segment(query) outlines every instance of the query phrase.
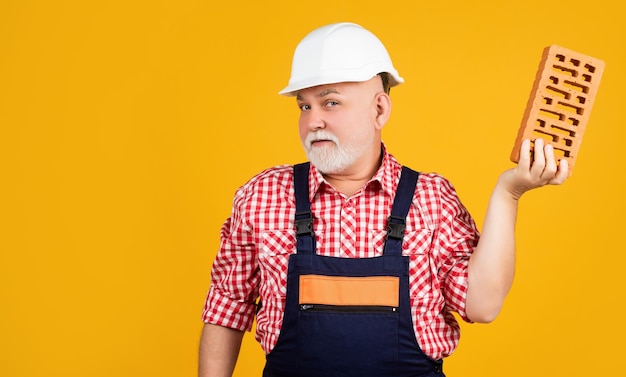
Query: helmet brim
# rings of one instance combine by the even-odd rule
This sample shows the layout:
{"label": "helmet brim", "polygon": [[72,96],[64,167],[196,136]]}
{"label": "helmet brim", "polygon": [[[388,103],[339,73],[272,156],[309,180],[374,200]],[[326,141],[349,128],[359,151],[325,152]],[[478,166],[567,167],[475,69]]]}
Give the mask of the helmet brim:
{"label": "helmet brim", "polygon": [[[347,78],[344,76],[336,79],[330,78],[321,79],[319,78],[312,78],[308,80],[303,80],[295,82],[291,82],[284,88],[278,92],[278,94],[289,97],[296,96],[298,91],[316,86],[332,84],[343,82],[364,82],[370,80],[373,76],[369,75],[366,77],[361,77]],[[396,73],[389,73],[389,87],[393,87],[405,82],[404,79]]]}

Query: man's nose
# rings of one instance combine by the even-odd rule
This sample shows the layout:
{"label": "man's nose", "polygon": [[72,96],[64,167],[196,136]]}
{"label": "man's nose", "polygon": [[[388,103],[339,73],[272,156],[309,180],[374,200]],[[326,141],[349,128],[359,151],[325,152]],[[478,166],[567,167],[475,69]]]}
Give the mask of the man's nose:
{"label": "man's nose", "polygon": [[316,130],[325,128],[326,123],[324,118],[323,111],[318,108],[314,107],[309,110],[307,117],[307,124],[310,130]]}

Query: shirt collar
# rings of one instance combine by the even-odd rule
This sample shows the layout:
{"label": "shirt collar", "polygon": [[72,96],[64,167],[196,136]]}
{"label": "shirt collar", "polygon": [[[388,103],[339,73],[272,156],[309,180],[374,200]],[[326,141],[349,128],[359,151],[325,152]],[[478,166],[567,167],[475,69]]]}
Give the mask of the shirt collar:
{"label": "shirt collar", "polygon": [[370,182],[376,180],[379,184],[382,190],[387,194],[391,196],[394,196],[401,170],[401,166],[395,158],[395,157],[388,152],[386,146],[382,142],[383,158],[380,168]]}

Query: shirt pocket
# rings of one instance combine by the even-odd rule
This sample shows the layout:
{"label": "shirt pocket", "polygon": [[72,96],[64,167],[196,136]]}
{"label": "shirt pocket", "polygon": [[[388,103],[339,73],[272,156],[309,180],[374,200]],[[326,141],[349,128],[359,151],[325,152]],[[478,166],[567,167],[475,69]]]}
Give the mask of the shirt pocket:
{"label": "shirt pocket", "polygon": [[427,256],[431,250],[433,232],[429,229],[423,228],[418,229],[406,230],[405,229],[405,233],[402,246],[403,250],[403,255],[416,256]]}
{"label": "shirt pocket", "polygon": [[292,230],[266,230],[261,233],[261,237],[260,250],[258,256],[259,266],[261,277],[261,296],[279,298],[285,299],[286,295],[286,284],[289,256],[295,252],[295,232]]}
{"label": "shirt pocket", "polygon": [[[421,229],[409,230],[405,230],[402,246],[403,255],[418,259],[426,257],[431,247],[432,241],[432,231],[429,229]],[[376,255],[378,256],[383,254],[384,247],[387,236],[387,230],[370,230],[371,244],[372,244]]]}

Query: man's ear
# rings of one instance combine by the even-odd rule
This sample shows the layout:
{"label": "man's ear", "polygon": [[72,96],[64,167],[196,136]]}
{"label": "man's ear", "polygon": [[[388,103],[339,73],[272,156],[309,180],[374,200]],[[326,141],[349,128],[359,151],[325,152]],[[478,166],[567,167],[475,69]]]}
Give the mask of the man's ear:
{"label": "man's ear", "polygon": [[389,95],[383,92],[378,92],[374,99],[373,104],[375,108],[376,124],[377,129],[381,130],[387,122],[390,116],[392,105]]}

